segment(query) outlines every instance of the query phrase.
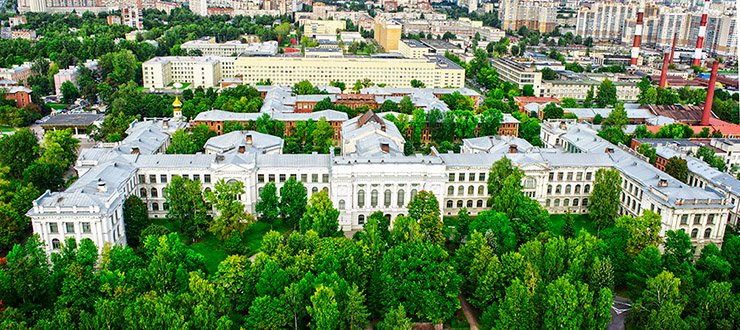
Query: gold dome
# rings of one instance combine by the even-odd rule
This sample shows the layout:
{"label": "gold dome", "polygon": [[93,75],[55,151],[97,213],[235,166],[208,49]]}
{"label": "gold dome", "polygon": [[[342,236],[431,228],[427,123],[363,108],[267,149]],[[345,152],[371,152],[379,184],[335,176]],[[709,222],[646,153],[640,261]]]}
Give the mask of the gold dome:
{"label": "gold dome", "polygon": [[173,108],[180,108],[182,107],[182,103],[179,99],[177,95],[176,98],[173,102],[172,104]]}

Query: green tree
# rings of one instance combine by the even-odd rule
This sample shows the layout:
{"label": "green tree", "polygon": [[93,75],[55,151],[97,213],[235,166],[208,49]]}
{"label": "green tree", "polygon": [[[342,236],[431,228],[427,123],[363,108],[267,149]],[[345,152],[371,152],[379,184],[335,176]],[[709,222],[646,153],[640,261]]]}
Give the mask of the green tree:
{"label": "green tree", "polygon": [[304,80],[294,84],[292,92],[297,95],[302,95],[319,94],[319,90],[315,87],[313,85],[310,81],[306,80]]}
{"label": "green tree", "polygon": [[245,322],[248,327],[252,329],[269,330],[282,329],[290,323],[288,314],[285,308],[284,303],[277,298],[269,296],[262,296],[257,298],[256,298],[249,309],[249,315]]}
{"label": "green tree", "polygon": [[282,214],[282,217],[286,224],[290,225],[296,230],[300,221],[306,209],[307,203],[307,191],[303,183],[297,180],[293,177],[290,177],[280,189],[280,210]]}
{"label": "green tree", "polygon": [[563,237],[568,238],[574,238],[575,236],[575,230],[573,222],[573,215],[569,212],[565,214],[564,221],[564,225],[562,231]]}
{"label": "green tree", "polygon": [[587,92],[583,102],[583,107],[585,108],[589,108],[593,106],[594,98],[594,86],[591,86]]}
{"label": "green tree", "polygon": [[462,208],[458,211],[457,224],[456,228],[459,234],[461,239],[468,236],[471,222],[471,219],[467,208]]}
{"label": "green tree", "polygon": [[694,255],[695,248],[691,242],[689,235],[682,231],[674,231],[670,230],[666,232],[665,236],[663,260],[664,265],[670,270],[676,269],[679,265],[692,262]]}
{"label": "green tree", "polygon": [[612,224],[618,214],[619,208],[619,198],[621,191],[621,184],[622,180],[618,171],[614,169],[599,169],[596,173],[592,193],[590,199],[589,209],[591,219],[595,222],[600,230]]}
{"label": "green tree", "polygon": [[499,194],[507,177],[514,175],[522,176],[523,175],[519,169],[514,167],[510,159],[506,157],[503,157],[495,162],[490,169],[487,182],[489,197],[489,204],[491,204],[493,198]]}
{"label": "green tree", "polygon": [[75,85],[70,81],[66,81],[62,84],[60,89],[62,93],[62,101],[65,103],[70,104],[76,101],[81,95],[81,94]]}
{"label": "green tree", "polygon": [[616,224],[617,228],[622,228],[626,230],[628,234],[627,247],[627,251],[633,255],[637,254],[646,247],[651,246],[658,246],[662,241],[660,236],[661,222],[661,216],[654,212],[646,209],[640,217],[634,217],[624,216],[617,219]]}
{"label": "green tree", "polygon": [[146,204],[142,202],[140,198],[135,195],[130,195],[123,204],[123,213],[125,228],[127,244],[134,247],[139,245],[142,240],[141,233],[149,224],[148,213]]}
{"label": "green tree", "polygon": [[99,62],[101,70],[101,76],[106,78],[106,82],[112,86],[116,86],[128,83],[130,81],[134,80],[138,69],[136,58],[130,50],[122,50],[120,51],[106,54],[100,57]]}
{"label": "green tree", "polygon": [[0,165],[9,168],[8,175],[12,178],[19,179],[23,177],[24,170],[31,165],[38,156],[39,145],[37,139],[29,129],[25,128],[16,131],[15,134],[3,136],[0,140]]}
{"label": "green tree", "polygon": [[188,237],[194,242],[203,237],[210,223],[210,219],[207,206],[202,194],[202,189],[200,181],[196,181],[185,179],[179,176],[174,176],[165,189],[164,194],[169,207],[167,215],[168,220],[178,223],[179,231]]}
{"label": "green tree", "polygon": [[625,126],[630,122],[628,118],[627,113],[622,103],[617,103],[606,119],[602,123],[602,125],[615,127],[620,130],[623,130]]}
{"label": "green tree", "polygon": [[675,178],[682,182],[686,183],[688,180],[688,169],[687,165],[686,160],[674,156],[667,161],[665,165],[665,172]]}
{"label": "green tree", "polygon": [[37,235],[32,235],[24,245],[16,244],[6,257],[7,264],[0,269],[0,294],[3,298],[4,307],[29,308],[48,306],[53,298],[53,287],[51,281],[50,265],[48,257],[43,248],[43,244]]}
{"label": "green tree", "polygon": [[495,329],[527,330],[536,328],[538,321],[537,311],[535,307],[535,300],[532,294],[522,282],[518,279],[514,279],[509,287],[507,287],[505,297],[502,301],[498,309],[496,325]]}
{"label": "green tree", "polygon": [[603,108],[609,105],[615,105],[617,102],[617,90],[615,85],[608,79],[604,79],[601,83],[596,93],[596,103],[599,107]]}
{"label": "green tree", "polygon": [[335,209],[326,191],[322,190],[312,195],[307,206],[300,224],[300,228],[302,232],[311,229],[318,233],[319,237],[337,237],[342,235],[342,233],[339,229],[339,225],[338,221],[339,211]]}
{"label": "green tree", "polygon": [[208,229],[220,240],[225,241],[235,232],[241,232],[256,221],[255,219],[245,211],[244,205],[240,200],[239,196],[245,193],[243,181],[225,182],[222,178],[214,185],[214,191],[210,191],[206,192],[205,199],[215,208],[217,215]]}
{"label": "green tree", "polygon": [[543,119],[552,119],[563,118],[564,114],[564,112],[562,108],[556,104],[551,102],[547,104],[543,110]]}
{"label": "green tree", "polygon": [[421,80],[413,79],[410,83],[413,88],[424,88],[426,87],[424,83]]}
{"label": "green tree", "polygon": [[648,279],[646,289],[637,300],[632,309],[635,314],[633,321],[635,325],[640,328],[651,329],[686,329],[686,325],[681,316],[684,309],[684,300],[680,292],[680,279],[676,278],[671,272],[664,271],[653,278]]}
{"label": "green tree", "polygon": [[333,290],[322,285],[319,285],[311,298],[312,305],[307,307],[309,314],[312,319],[310,326],[313,329],[338,329],[340,324],[340,316],[335,294]]}
{"label": "green tree", "polygon": [[369,314],[365,305],[365,295],[354,282],[347,293],[347,300],[342,315],[344,326],[350,330],[365,329],[368,322]]}
{"label": "green tree", "polygon": [[422,190],[416,194],[408,204],[409,217],[418,221],[425,215],[432,215],[439,219],[440,213],[439,204],[435,195],[431,192]]}
{"label": "green tree", "polygon": [[384,320],[377,324],[380,330],[407,330],[412,328],[412,321],[408,318],[406,313],[402,304],[397,305],[399,306],[391,308],[384,316],[383,319]]}
{"label": "green tree", "polygon": [[[588,291],[587,286],[578,282],[572,283],[565,277],[561,277],[547,285],[545,290],[544,307],[544,328],[559,328],[576,329],[581,328],[586,321],[583,315],[590,310],[592,293]],[[580,305],[580,308],[575,307]]]}
{"label": "green tree", "polygon": [[318,121],[316,122],[316,126],[313,132],[313,143],[314,151],[325,154],[328,154],[330,149],[332,146],[332,141],[334,134],[334,130],[328,122],[324,116]]}
{"label": "green tree", "polygon": [[516,246],[517,240],[516,235],[509,219],[504,213],[488,210],[480,213],[473,221],[470,226],[470,231],[476,231],[484,235],[488,244],[497,255],[501,255],[514,250]]}
{"label": "green tree", "polygon": [[255,206],[256,211],[260,214],[259,219],[261,221],[270,224],[270,228],[272,229],[274,224],[279,218],[280,213],[279,204],[280,202],[277,195],[277,189],[275,183],[269,181],[262,189],[259,194],[259,200]]}
{"label": "green tree", "polygon": [[558,74],[553,70],[550,68],[546,67],[541,70],[543,80],[553,80],[558,79]]}
{"label": "green tree", "polygon": [[411,98],[407,96],[404,96],[401,100],[398,105],[398,111],[404,114],[412,114],[413,112],[416,108],[411,100]]}
{"label": "green tree", "polygon": [[172,134],[171,139],[171,143],[167,148],[166,153],[171,154],[194,154],[196,151],[196,147],[194,142],[190,134],[186,130],[179,129]]}

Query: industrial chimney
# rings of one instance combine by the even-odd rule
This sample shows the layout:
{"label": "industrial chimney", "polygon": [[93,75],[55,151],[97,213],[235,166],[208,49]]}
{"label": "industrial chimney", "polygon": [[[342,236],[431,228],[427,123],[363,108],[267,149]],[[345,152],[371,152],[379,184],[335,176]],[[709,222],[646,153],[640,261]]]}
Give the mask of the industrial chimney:
{"label": "industrial chimney", "polygon": [[675,32],[674,35],[672,42],[671,51],[670,53],[669,64],[673,64],[674,57],[676,44],[677,38],[677,32]]}
{"label": "industrial chimney", "polygon": [[659,86],[659,87],[664,88],[666,88],[667,82],[667,77],[669,58],[671,53],[670,53],[669,49],[665,49],[664,52],[664,56],[662,68],[660,77]]}
{"label": "industrial chimney", "polygon": [[631,52],[631,56],[630,65],[633,66],[637,65],[637,61],[639,56],[640,49],[641,39],[643,28],[643,21],[645,9],[645,0],[641,0],[640,3],[637,15],[637,18],[634,35],[633,46]]}
{"label": "industrial chimney", "polygon": [[711,117],[712,105],[714,94],[718,73],[718,66],[719,62],[715,60],[712,64],[712,69],[706,96],[701,122],[701,126],[708,126]]}
{"label": "industrial chimney", "polygon": [[693,59],[692,66],[700,66],[701,64],[703,45],[706,34],[709,7],[711,3],[711,0],[704,0],[702,13],[696,46]]}

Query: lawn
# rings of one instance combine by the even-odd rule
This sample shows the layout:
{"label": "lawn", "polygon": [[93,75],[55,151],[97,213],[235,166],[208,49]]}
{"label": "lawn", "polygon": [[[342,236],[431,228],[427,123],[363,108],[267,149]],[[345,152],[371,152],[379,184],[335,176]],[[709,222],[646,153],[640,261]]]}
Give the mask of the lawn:
{"label": "lawn", "polygon": [[12,132],[16,130],[15,128],[9,126],[1,125],[0,126],[0,132]]}
{"label": "lawn", "polygon": [[50,102],[52,103],[46,103],[46,105],[55,110],[63,109],[69,106],[68,104],[60,103],[56,103]]}
{"label": "lawn", "polygon": [[[223,246],[223,243],[216,238],[213,234],[207,233],[199,242],[190,244],[189,240],[181,235],[181,240],[188,245],[191,250],[204,256],[207,270],[212,274],[216,271],[219,263],[225,259],[228,255]],[[253,255],[257,253],[261,246],[263,237],[270,229],[269,223],[257,222],[249,227],[245,233],[246,244],[249,250],[249,256]],[[176,223],[165,219],[153,219],[151,223],[163,226],[172,232],[177,232],[177,228]],[[274,225],[275,230],[285,234],[293,229],[285,225],[280,221]]]}
{"label": "lawn", "polygon": [[[596,225],[593,223],[587,214],[573,214],[573,223],[577,233],[579,230],[584,229],[591,234],[596,235],[597,231]],[[562,230],[565,223],[565,214],[551,214],[550,217],[550,230],[553,234],[562,235]]]}

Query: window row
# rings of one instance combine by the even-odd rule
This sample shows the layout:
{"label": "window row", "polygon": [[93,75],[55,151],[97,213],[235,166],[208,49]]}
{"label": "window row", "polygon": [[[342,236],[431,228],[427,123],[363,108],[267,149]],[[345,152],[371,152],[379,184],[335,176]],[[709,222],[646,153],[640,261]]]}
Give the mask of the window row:
{"label": "window row", "polygon": [[[406,197],[405,190],[401,189],[396,192],[396,207],[405,207],[405,199]],[[390,189],[386,189],[383,193],[383,207],[391,207],[392,203],[392,198],[393,194]],[[365,207],[366,203],[366,193],[364,189],[360,189],[357,193],[357,207]],[[370,191],[370,207],[378,207],[379,192],[376,188]],[[411,189],[410,196],[409,200],[413,199],[417,193],[417,189]],[[344,209],[344,200],[340,200],[339,205],[340,209]]]}
{"label": "window row", "polygon": [[[581,194],[581,185],[577,184],[573,186],[570,184],[563,185],[559,184],[557,185],[548,185],[547,190],[547,194],[549,195],[553,193],[553,188],[555,194],[572,194],[570,193]],[[583,187],[583,193],[586,194],[590,193],[590,188],[591,188],[590,184],[585,184]]]}
{"label": "window row", "polygon": [[[286,174],[267,174],[269,175],[262,174],[258,174],[257,179],[258,183],[271,182],[286,182],[288,177],[298,180],[297,174],[290,174],[289,176]],[[310,175],[311,181],[308,180],[309,178],[308,174],[300,174],[300,181],[303,183],[329,183],[329,174],[321,174],[321,181],[319,181],[319,174],[315,173]]]}
{"label": "window row", "polygon": [[554,207],[561,207],[559,206],[568,207],[570,206],[575,207],[581,206],[582,207],[588,207],[588,198],[579,199],[577,198],[572,199],[566,198],[562,200],[562,206],[561,203],[561,199],[552,199],[554,200],[548,199],[546,200],[545,207],[550,207],[551,205]]}
{"label": "window row", "polygon": [[[691,231],[690,237],[693,239],[699,238],[698,237],[699,233],[699,229],[695,228]],[[709,239],[711,237],[712,229],[710,228],[706,228],[708,229],[705,229],[703,238],[705,239]],[[681,229],[679,230],[685,233],[685,229]]]}
{"label": "window row", "polygon": [[478,208],[482,208],[485,204],[484,200],[478,200],[474,202],[473,200],[468,200],[465,202],[461,201],[463,200],[458,200],[455,204],[452,200],[448,200],[446,203],[446,209],[450,209],[454,207],[459,208],[468,207],[466,208],[471,208],[475,207],[473,205]]}
{"label": "window row", "polygon": [[[555,181],[556,177],[558,181],[573,181],[575,176],[575,181],[582,181],[584,176],[584,172],[549,172],[549,181]],[[585,172],[585,181],[592,181],[592,172]]]}
{"label": "window row", "polygon": [[[149,184],[160,183],[167,183],[173,177],[179,175],[174,175],[170,176],[166,174],[159,175],[159,181],[157,181],[157,175],[153,174],[149,174],[148,176],[143,174],[138,174],[138,180],[140,184],[144,184],[149,183]],[[211,183],[211,174],[204,174],[202,177],[204,183]],[[195,181],[201,181],[201,174],[192,174],[192,180]],[[187,174],[180,175],[185,179],[189,180],[191,179],[191,175]]]}
{"label": "window row", "polygon": [[[703,214],[695,214],[693,217],[693,224],[696,225],[702,225]],[[714,225],[714,221],[717,216],[718,218],[718,215],[714,214],[707,214],[707,219],[706,224],[709,225]],[[688,225],[689,223],[689,214],[685,214],[681,216],[680,220],[680,224],[683,225]]]}
{"label": "window row", "polygon": [[[75,233],[75,224],[72,222],[63,222],[63,226],[65,230],[64,233],[67,234],[71,233]],[[60,233],[59,227],[58,223],[52,222],[48,224],[49,233],[56,234]],[[91,227],[89,222],[80,222],[80,227],[81,233],[91,233]]]}
{"label": "window row", "polygon": [[[481,196],[485,194],[485,186],[481,185],[477,187],[477,196]],[[467,187],[467,195],[470,196],[474,195],[476,188],[472,185]],[[465,195],[465,187],[461,185],[462,186],[458,186],[457,191],[457,196],[461,196]],[[452,197],[455,193],[455,187],[451,186],[449,186],[447,190],[447,195]]]}
{"label": "window row", "polygon": [[[480,173],[449,173],[448,176],[449,182],[455,182],[457,177],[457,181],[460,182],[470,181],[471,182],[476,181],[476,175],[478,178],[477,182],[478,181],[486,181],[486,173],[482,172]],[[466,179],[467,176],[467,181]]]}

